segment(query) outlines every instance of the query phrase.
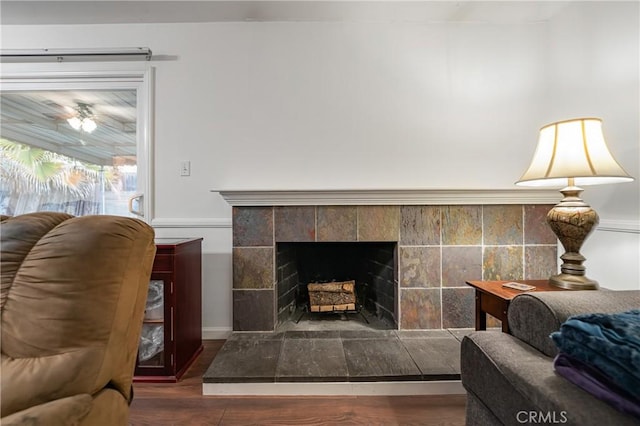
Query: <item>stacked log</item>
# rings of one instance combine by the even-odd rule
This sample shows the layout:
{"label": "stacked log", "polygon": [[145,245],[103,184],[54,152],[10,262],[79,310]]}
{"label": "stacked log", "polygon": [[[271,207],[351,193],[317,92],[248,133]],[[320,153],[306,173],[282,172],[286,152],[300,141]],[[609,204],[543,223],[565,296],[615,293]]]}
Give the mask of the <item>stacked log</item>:
{"label": "stacked log", "polygon": [[356,309],[355,280],[350,281],[322,283],[309,283],[307,287],[309,295],[310,305],[311,312],[353,311]]}

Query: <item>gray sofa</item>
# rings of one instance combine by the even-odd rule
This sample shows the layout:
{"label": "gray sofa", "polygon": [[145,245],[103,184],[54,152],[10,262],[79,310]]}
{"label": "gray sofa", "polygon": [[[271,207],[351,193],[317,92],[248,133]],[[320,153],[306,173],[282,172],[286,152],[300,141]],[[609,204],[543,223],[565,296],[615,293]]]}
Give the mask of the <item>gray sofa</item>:
{"label": "gray sofa", "polygon": [[554,372],[553,360],[558,351],[549,335],[560,328],[561,324],[570,316],[585,313],[615,313],[640,307],[640,291],[601,291],[534,292],[518,295],[511,302],[508,313],[511,334],[491,330],[474,332],[463,339],[461,349],[461,377],[468,396],[466,418],[466,425],[473,426],[540,424],[586,425],[640,425],[640,420],[616,410],[608,404],[597,399]]}

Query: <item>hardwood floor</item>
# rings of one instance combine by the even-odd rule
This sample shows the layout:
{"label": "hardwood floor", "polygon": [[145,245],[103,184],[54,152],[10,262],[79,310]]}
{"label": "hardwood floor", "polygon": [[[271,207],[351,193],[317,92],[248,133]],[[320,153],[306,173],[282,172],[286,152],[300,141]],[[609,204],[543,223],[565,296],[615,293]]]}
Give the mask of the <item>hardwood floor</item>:
{"label": "hardwood floor", "polygon": [[383,396],[289,397],[222,397],[202,395],[202,376],[225,341],[204,341],[204,351],[178,384],[156,384],[134,383],[134,400],[131,407],[129,424],[134,426],[143,425],[163,426],[204,425],[382,425],[463,426],[466,397],[461,395],[387,397]]}

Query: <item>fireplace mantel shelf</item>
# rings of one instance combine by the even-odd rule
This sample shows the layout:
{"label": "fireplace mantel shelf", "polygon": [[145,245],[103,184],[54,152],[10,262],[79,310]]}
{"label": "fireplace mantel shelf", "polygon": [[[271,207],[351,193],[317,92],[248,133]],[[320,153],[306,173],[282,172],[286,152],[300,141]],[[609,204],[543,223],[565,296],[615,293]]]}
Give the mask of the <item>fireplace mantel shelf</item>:
{"label": "fireplace mantel shelf", "polygon": [[364,190],[211,190],[218,193],[232,206],[292,206],[315,205],[472,205],[505,204],[555,204],[561,199],[557,190],[542,189],[496,189],[492,190],[482,189],[389,189],[382,190],[366,189]]}

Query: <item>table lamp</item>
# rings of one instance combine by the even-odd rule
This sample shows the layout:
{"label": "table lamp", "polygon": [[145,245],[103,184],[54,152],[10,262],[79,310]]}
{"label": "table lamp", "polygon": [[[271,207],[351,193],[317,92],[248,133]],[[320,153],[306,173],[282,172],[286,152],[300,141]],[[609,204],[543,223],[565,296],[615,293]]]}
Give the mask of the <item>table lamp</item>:
{"label": "table lamp", "polygon": [[579,253],[584,241],[598,223],[598,214],[579,197],[583,190],[581,186],[634,181],[617,162],[609,151],[605,141],[602,129],[602,120],[598,118],[577,118],[549,124],[541,128],[537,147],[530,166],[516,184],[522,186],[548,186],[565,187],[559,191],[565,196],[561,202],[553,207],[547,214],[547,222],[564,247],[565,253],[560,257],[563,261],[560,274],[550,277],[549,282],[555,286],[568,289],[591,290],[598,289],[598,283],[586,276],[583,262],[587,259]]}

